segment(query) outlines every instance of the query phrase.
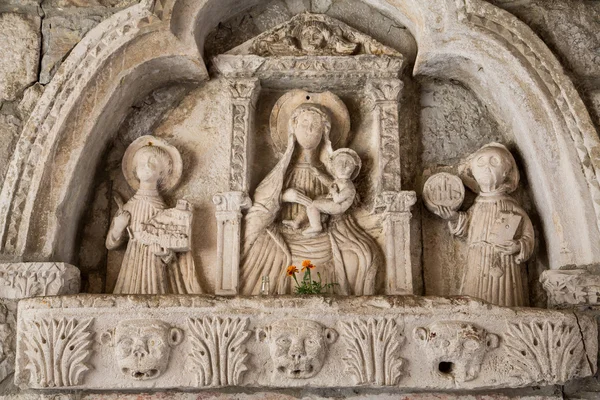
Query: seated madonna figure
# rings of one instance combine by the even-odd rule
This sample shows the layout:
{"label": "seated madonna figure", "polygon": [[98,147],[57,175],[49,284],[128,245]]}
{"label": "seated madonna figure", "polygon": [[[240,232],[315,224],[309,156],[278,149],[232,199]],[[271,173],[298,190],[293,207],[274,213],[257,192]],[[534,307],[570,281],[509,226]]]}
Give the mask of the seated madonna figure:
{"label": "seated madonna figure", "polygon": [[331,215],[323,214],[322,229],[310,235],[302,234],[310,225],[305,211],[316,199],[325,197],[331,189],[324,183],[332,180],[321,160],[329,160],[333,152],[332,141],[336,146],[343,145],[349,130],[349,116],[346,107],[338,97],[329,92],[312,94],[301,90],[294,90],[281,97],[274,107],[271,117],[271,133],[275,146],[282,150],[283,155],[277,164],[258,186],[254,193],[253,205],[245,217],[241,273],[241,293],[247,295],[259,293],[262,276],[269,276],[270,292],[283,294],[292,292],[291,280],[286,275],[287,266],[294,264],[299,265],[305,259],[310,259],[322,276],[324,282],[335,283],[335,293],[347,295],[368,295],[374,293],[376,274],[381,262],[379,250],[373,239],[367,235],[348,212]]}

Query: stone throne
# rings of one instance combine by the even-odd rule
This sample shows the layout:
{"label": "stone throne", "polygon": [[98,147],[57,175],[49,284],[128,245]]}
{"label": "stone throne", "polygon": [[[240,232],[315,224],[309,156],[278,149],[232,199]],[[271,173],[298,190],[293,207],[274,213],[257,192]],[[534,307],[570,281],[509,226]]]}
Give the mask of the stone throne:
{"label": "stone throne", "polygon": [[[503,308],[467,298],[444,299],[397,296],[342,298],[216,298],[205,296],[125,296],[81,295],[21,300],[16,333],[16,383],[26,389],[70,391],[142,391],[162,389],[193,390],[226,387],[276,388],[283,387],[338,388],[366,387],[371,389],[404,390],[473,390],[560,384],[575,378],[592,375],[596,369],[597,333],[594,318],[566,311]],[[343,85],[372,97],[374,104],[372,117],[379,158],[390,162],[375,167],[373,210],[383,212],[377,216],[387,225],[384,236],[391,244],[383,243],[388,261],[399,256],[399,261],[387,263],[397,287],[387,287],[387,294],[413,293],[415,276],[407,242],[406,228],[414,195],[401,190],[397,166],[398,113],[402,58],[398,55],[348,54],[342,45],[343,55],[313,55],[298,64],[283,64],[261,77],[264,68],[286,57],[265,53],[224,55],[219,58],[250,63],[236,69],[227,61],[218,69],[233,90],[230,166],[229,190],[217,196],[219,289],[222,294],[235,294],[238,264],[241,211],[250,205],[248,193],[252,186],[252,126],[259,88],[282,88],[303,87],[314,91],[341,89]],[[169,2],[147,2],[103,27],[120,40],[140,29],[169,21]],[[15,226],[27,225],[18,216],[6,221],[6,249],[36,248],[36,243],[28,243],[27,228],[15,232]],[[66,259],[68,240],[61,241],[54,249],[51,219],[46,243],[47,259]],[[485,25],[486,8],[468,6],[458,11],[460,19]],[[345,82],[333,79],[321,58],[351,60],[339,72]],[[95,48],[88,43],[98,36],[91,35],[86,45],[95,60],[102,60],[103,42]],[[289,68],[297,66],[304,72],[287,80]],[[296,60],[306,57],[289,47],[284,48]],[[299,352],[307,355],[302,365],[293,363]],[[425,51],[419,68],[431,68]],[[64,271],[62,266],[36,267],[36,271],[44,269]],[[93,147],[102,136],[89,134],[94,138],[85,148]],[[50,290],[35,294],[65,294],[65,290]],[[27,193],[27,181],[17,182],[20,190]],[[140,363],[136,354],[153,353]],[[118,109],[119,103],[109,102],[109,112]],[[32,158],[44,147],[36,142]],[[56,179],[61,179],[71,171],[65,167]],[[327,19],[328,23],[345,30],[339,22]],[[70,100],[71,86],[61,93]],[[3,189],[3,200],[10,189],[11,181]],[[58,152],[73,150],[61,143]],[[28,129],[24,142],[36,135]],[[385,138],[392,139],[390,146],[381,147]],[[324,78],[322,84],[315,84],[314,76]],[[23,176],[30,179],[30,163]],[[48,103],[41,102],[37,117]],[[56,112],[46,121],[52,126]],[[26,276],[26,267],[15,267]],[[182,67],[180,75],[192,74]],[[439,27],[430,20],[433,32]],[[341,373],[342,362],[347,373]]]}
{"label": "stone throne", "polygon": [[[213,199],[217,207],[218,233],[218,270],[216,295],[238,295],[240,261],[239,254],[241,210],[250,206],[251,202],[248,196],[251,181],[252,143],[255,127],[256,104],[261,90],[287,90],[298,88],[308,91],[321,92],[329,90],[334,92],[349,93],[352,98],[367,98],[371,103],[371,115],[363,118],[372,120],[371,133],[372,146],[363,151],[375,161],[369,175],[370,182],[369,207],[376,220],[370,224],[384,227],[379,240],[385,254],[385,294],[413,294],[420,285],[419,259],[414,257],[415,240],[411,238],[411,208],[416,202],[416,192],[402,190],[400,142],[407,132],[401,132],[400,114],[403,84],[401,77],[406,63],[402,54],[377,42],[366,35],[330,17],[308,13],[297,15],[287,22],[248,41],[213,60],[214,67],[226,81],[231,95],[231,143],[229,192],[217,194]],[[310,44],[309,34],[317,34],[317,43]]]}

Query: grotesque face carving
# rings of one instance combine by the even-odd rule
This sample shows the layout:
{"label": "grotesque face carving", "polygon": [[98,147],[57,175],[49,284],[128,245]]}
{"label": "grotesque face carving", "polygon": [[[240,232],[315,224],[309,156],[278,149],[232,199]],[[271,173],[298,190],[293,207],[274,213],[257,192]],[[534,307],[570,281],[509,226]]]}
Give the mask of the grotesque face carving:
{"label": "grotesque face carving", "polygon": [[322,325],[314,321],[298,319],[289,319],[276,322],[257,333],[259,341],[266,341],[269,345],[270,354],[274,365],[274,374],[294,379],[303,379],[313,377],[321,370],[327,355],[328,345],[336,341],[338,334],[334,329],[326,328]]}
{"label": "grotesque face carving", "polygon": [[425,353],[433,369],[441,376],[453,379],[458,382],[463,382],[475,379],[478,375],[484,358],[487,351],[499,346],[499,337],[473,325],[459,322],[439,322],[431,325],[427,328],[421,326],[415,330],[414,336],[425,348]]}
{"label": "grotesque face carving", "polygon": [[137,380],[145,380],[154,379],[161,375],[167,368],[171,349],[182,341],[183,333],[180,329],[175,328],[160,320],[129,320],[120,322],[116,327],[114,341],[116,358],[119,368],[123,374]]}

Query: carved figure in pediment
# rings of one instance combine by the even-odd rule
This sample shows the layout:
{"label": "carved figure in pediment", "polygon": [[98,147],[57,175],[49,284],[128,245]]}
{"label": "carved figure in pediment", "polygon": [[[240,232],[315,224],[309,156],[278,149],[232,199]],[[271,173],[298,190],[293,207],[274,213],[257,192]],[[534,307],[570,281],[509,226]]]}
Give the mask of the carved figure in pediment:
{"label": "carved figure in pediment", "polygon": [[450,321],[436,322],[427,327],[419,327],[415,329],[414,336],[425,349],[425,353],[433,371],[443,377],[450,378],[461,383],[475,379],[479,374],[486,353],[498,347],[500,340],[498,336],[474,325],[466,323]]}
{"label": "carved figure in pediment", "polygon": [[516,200],[508,194],[517,189],[519,181],[519,172],[513,156],[505,146],[497,143],[490,143],[470,156],[458,169],[462,179],[473,191],[479,194],[471,208],[465,213],[445,205],[431,205],[427,207],[441,217],[447,220],[451,233],[461,237],[467,237],[469,245],[467,265],[463,278],[460,294],[476,297],[492,303],[504,306],[527,306],[524,271],[522,264],[531,257],[534,249],[534,231],[530,218]]}
{"label": "carved figure in pediment", "polygon": [[127,247],[114,291],[115,294],[195,294],[202,293],[191,252],[191,230],[192,216],[191,205],[185,201],[179,200],[176,208],[168,209],[159,191],[167,191],[175,187],[179,181],[182,173],[182,161],[178,150],[164,141],[152,136],[142,136],[134,141],[128,148],[123,159],[123,172],[130,186],[138,191],[126,204],[116,196],[118,210],[112,221],[106,240],[106,247],[110,250],[117,248],[127,241]]}
{"label": "carved figure in pediment", "polygon": [[302,319],[288,319],[277,321],[263,329],[257,330],[257,340],[268,343],[274,371],[274,376],[278,376],[295,379],[304,379],[313,377],[321,371],[328,353],[328,346],[337,340],[338,334],[336,330],[325,327],[318,322]]}
{"label": "carved figure in pediment", "polygon": [[[259,294],[262,276],[270,276],[270,293],[291,293],[291,283],[286,274],[286,268],[305,259],[310,259],[327,282],[336,283],[336,293],[360,295],[373,294],[375,285],[375,276],[381,263],[379,250],[373,239],[367,235],[348,212],[345,203],[354,198],[353,191],[348,182],[343,183],[351,190],[342,196],[345,200],[328,211],[319,211],[314,201],[328,194],[330,189],[322,182],[333,182],[324,165],[329,163],[334,146],[345,143],[349,130],[349,114],[343,102],[331,92],[310,93],[300,90],[292,90],[285,95],[276,103],[271,116],[271,133],[275,147],[283,153],[278,163],[256,188],[254,194],[253,205],[245,217],[245,227],[242,256],[241,277],[242,294]],[[329,219],[322,223],[322,231],[304,235],[302,231],[309,229],[307,211],[310,207],[312,213],[316,211]],[[349,158],[347,167],[353,178],[359,162],[345,150],[336,156],[341,161]]]}
{"label": "carved figure in pediment", "polygon": [[114,337],[115,355],[119,369],[126,377],[138,380],[147,380],[156,379],[167,370],[171,349],[183,341],[183,331],[160,320],[139,319],[120,321],[115,330]]}

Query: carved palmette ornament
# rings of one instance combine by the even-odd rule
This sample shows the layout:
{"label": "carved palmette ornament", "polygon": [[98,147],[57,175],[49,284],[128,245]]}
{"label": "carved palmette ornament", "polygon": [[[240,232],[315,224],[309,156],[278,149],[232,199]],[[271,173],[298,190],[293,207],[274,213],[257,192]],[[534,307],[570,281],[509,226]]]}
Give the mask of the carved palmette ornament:
{"label": "carved palmette ornament", "polygon": [[92,368],[85,363],[92,355],[93,333],[90,328],[93,321],[91,318],[79,321],[74,318],[62,318],[60,319],[45,319],[30,321],[24,323],[23,343],[25,347],[24,354],[27,359],[25,369],[30,371],[29,386],[45,388],[52,387],[64,387],[82,385],[85,373]]}
{"label": "carved palmette ornament", "polygon": [[347,349],[347,356],[343,358],[346,365],[346,371],[352,374],[357,384],[370,384],[382,386],[397,385],[402,375],[402,369],[404,361],[400,356],[399,351],[404,341],[400,328],[395,319],[358,319],[348,322],[341,322],[342,333]]}
{"label": "carved palmette ornament", "polygon": [[196,374],[198,386],[218,386],[239,385],[242,375],[248,368],[245,363],[248,355],[244,344],[251,333],[247,328],[249,322],[249,318],[224,318],[208,317],[187,320],[190,332],[190,339],[192,346],[189,358],[188,369]]}
{"label": "carved palmette ornament", "polygon": [[584,345],[579,327],[575,324],[570,324],[563,321],[555,322],[546,320],[542,321],[533,321],[529,323],[509,323],[505,342],[510,358],[510,363],[516,367],[518,375],[526,375],[534,382],[553,381],[566,382],[579,374],[582,369],[591,367],[583,360],[587,360]]}

